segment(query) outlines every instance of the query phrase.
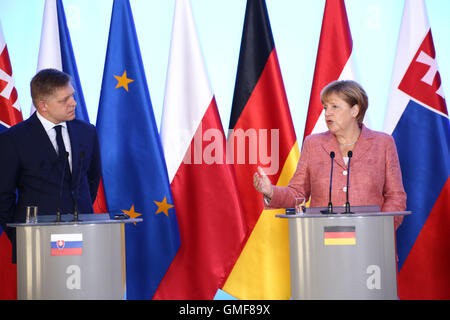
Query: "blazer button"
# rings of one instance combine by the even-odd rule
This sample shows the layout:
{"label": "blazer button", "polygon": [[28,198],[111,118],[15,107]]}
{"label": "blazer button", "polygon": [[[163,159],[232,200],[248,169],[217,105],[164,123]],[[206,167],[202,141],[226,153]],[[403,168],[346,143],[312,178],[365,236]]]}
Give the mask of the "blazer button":
{"label": "blazer button", "polygon": [[347,186],[343,187],[343,192],[346,192],[347,191],[347,187],[345,187]]}
{"label": "blazer button", "polygon": [[345,176],[347,175],[347,171],[346,170],[341,173]]}

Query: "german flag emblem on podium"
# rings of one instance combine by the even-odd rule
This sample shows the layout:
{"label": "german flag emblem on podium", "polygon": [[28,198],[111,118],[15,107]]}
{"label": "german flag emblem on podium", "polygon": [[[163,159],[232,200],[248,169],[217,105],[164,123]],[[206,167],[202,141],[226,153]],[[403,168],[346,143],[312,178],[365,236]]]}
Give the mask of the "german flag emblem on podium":
{"label": "german flag emblem on podium", "polygon": [[331,245],[356,245],[356,239],[355,226],[324,226],[324,246]]}

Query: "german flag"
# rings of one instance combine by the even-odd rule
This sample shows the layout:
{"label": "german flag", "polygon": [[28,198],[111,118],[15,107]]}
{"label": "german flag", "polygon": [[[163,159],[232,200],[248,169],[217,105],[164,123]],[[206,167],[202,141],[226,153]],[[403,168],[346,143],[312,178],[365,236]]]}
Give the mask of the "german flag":
{"label": "german flag", "polygon": [[333,245],[356,245],[356,237],[355,226],[324,226],[324,246]]}
{"label": "german flag", "polygon": [[[275,219],[275,214],[284,213],[284,209],[276,210],[264,210],[262,195],[257,192],[253,186],[253,176],[258,166],[262,166],[273,185],[286,186],[294,173],[299,159],[299,151],[274,42],[265,1],[261,0],[248,0],[246,11],[236,81],[230,120],[228,142],[233,153],[233,161],[238,184],[238,189],[244,208],[243,212],[248,229],[245,246],[224,286],[223,290],[240,299],[289,299],[291,294],[290,285],[289,236],[287,219]],[[260,155],[265,153],[269,157],[269,161]],[[239,161],[239,155],[243,155],[244,161]],[[239,144],[239,140],[249,142]]]}

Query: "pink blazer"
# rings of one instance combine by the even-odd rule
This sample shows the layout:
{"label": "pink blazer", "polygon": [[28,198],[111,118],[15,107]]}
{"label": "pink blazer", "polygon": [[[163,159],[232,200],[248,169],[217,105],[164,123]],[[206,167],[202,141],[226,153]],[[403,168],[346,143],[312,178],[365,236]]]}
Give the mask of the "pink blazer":
{"label": "pink blazer", "polygon": [[[353,156],[350,162],[350,176],[349,201],[351,206],[370,205],[379,205],[382,211],[404,211],[406,207],[406,194],[403,187],[400,167],[396,147],[392,136],[384,133],[370,130],[363,125],[361,134],[353,150]],[[310,207],[327,207],[329,199],[330,167],[331,165],[330,152],[335,152],[332,188],[332,200],[333,206],[346,206],[347,167],[340,152],[337,140],[333,134],[329,132],[316,134],[309,136],[305,139],[300,159],[295,173],[287,187],[274,187],[273,197],[266,208],[278,208],[295,207],[295,197],[303,196],[307,199],[311,196]]]}

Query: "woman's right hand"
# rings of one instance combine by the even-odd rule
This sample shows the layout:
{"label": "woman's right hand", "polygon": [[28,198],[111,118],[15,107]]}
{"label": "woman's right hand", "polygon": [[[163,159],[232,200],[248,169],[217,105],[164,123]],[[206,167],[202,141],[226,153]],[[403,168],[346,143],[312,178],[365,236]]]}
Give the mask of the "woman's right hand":
{"label": "woman's right hand", "polygon": [[259,172],[255,172],[253,176],[253,184],[256,190],[264,195],[270,199],[272,198],[273,194],[273,187],[270,180],[265,173],[262,168],[258,166],[257,170]]}

